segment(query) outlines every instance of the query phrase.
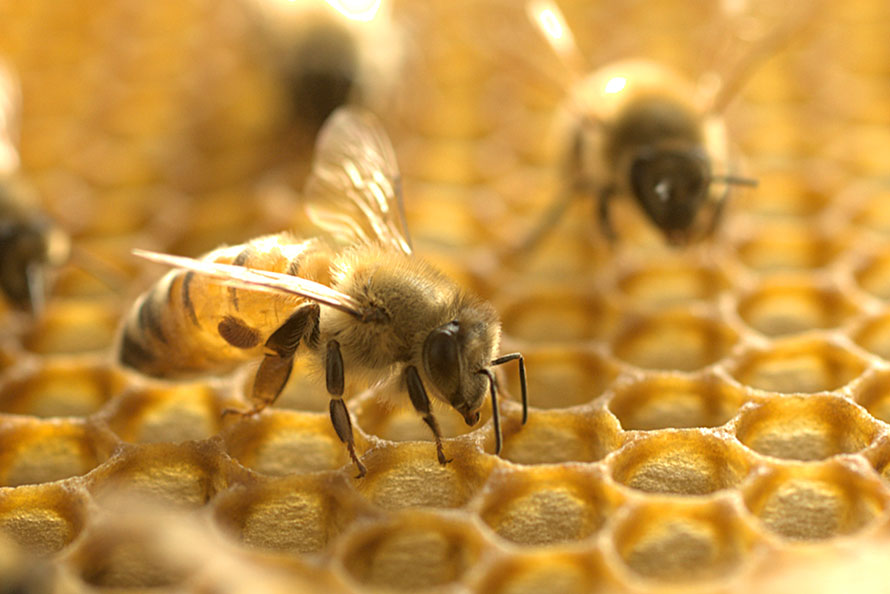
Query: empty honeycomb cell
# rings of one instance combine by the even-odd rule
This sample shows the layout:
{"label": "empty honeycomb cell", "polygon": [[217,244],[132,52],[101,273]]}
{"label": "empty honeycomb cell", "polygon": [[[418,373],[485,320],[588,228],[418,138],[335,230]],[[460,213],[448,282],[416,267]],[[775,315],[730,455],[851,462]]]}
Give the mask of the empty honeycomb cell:
{"label": "empty honeycomb cell", "polygon": [[591,290],[535,286],[533,290],[509,300],[499,307],[504,333],[513,338],[530,341],[539,345],[549,343],[582,342],[603,338],[609,335],[617,323],[617,312],[603,300],[598,292]]}
{"label": "empty honeycomb cell", "polygon": [[628,301],[638,308],[660,309],[680,305],[685,305],[695,300],[709,301],[714,300],[728,285],[727,279],[714,266],[665,257],[664,261],[647,263],[627,271],[618,279],[617,288]]}
{"label": "empty honeycomb cell", "polygon": [[731,373],[741,383],[760,390],[788,393],[800,392],[811,393],[834,390],[846,385],[861,375],[865,369],[865,362],[851,352],[832,342],[821,339],[785,339],[780,341],[774,341],[768,348],[748,351],[735,361]]}
{"label": "empty honeycomb cell", "polygon": [[758,517],[767,529],[787,539],[800,540],[821,540],[857,532],[876,520],[885,510],[887,505],[886,492],[875,477],[862,474],[852,467],[838,462],[831,461],[821,464],[780,466],[759,475],[743,492],[745,504],[752,513]]}
{"label": "empty honeycomb cell", "polygon": [[683,430],[668,430],[643,436],[639,439],[625,444],[624,448],[618,451],[610,463],[613,478],[626,486],[646,492],[691,495],[704,495],[723,489],[736,487],[748,473],[751,462],[742,450],[717,434],[703,430],[687,429]]}
{"label": "empty honeycomb cell", "polygon": [[620,502],[619,496],[604,485],[601,477],[587,470],[568,467],[534,467],[520,470],[504,470],[494,475],[480,505],[480,515],[483,521],[502,538],[521,545],[550,545],[581,540],[595,534]]}
{"label": "empty honeycomb cell", "polygon": [[612,352],[623,361],[643,369],[693,371],[709,366],[727,355],[737,339],[736,333],[727,325],[714,319],[681,312],[674,312],[659,316],[630,319],[612,342]]}
{"label": "empty honeycomb cell", "polygon": [[868,446],[880,431],[876,422],[859,407],[842,397],[831,395],[818,395],[796,396],[789,395],[771,397],[765,401],[750,405],[744,409],[736,426],[736,434],[740,441],[752,449],[762,454],[780,458],[806,461],[823,459],[834,455],[857,452]]}
{"label": "empty honeycomb cell", "polygon": [[[336,469],[350,463],[346,448],[334,431],[329,414],[301,413],[275,410],[253,418],[246,418],[230,426],[225,433],[226,450],[243,465],[260,473],[272,476]],[[362,438],[357,435],[358,451],[363,451]]]}
{"label": "empty honeycomb cell", "polygon": [[[349,404],[350,410],[355,416],[356,424],[364,431],[379,438],[392,441],[433,441],[433,434],[420,415],[411,405],[407,392],[394,385],[386,385],[371,389]],[[450,438],[468,434],[481,429],[487,424],[491,416],[490,404],[486,402],[480,410],[480,420],[472,427],[468,426],[463,416],[451,407],[433,400],[433,413],[439,425],[443,437]]]}
{"label": "empty honeycomb cell", "polygon": [[504,560],[493,564],[475,590],[479,593],[502,594],[536,594],[542,592],[558,592],[566,594],[585,594],[603,591],[611,591],[615,586],[614,582],[607,577],[607,573],[599,556],[588,552],[583,554],[546,551],[523,551]]}
{"label": "empty honeycomb cell", "polygon": [[[561,409],[586,404],[600,396],[616,376],[618,371],[615,365],[593,349],[580,346],[576,347],[554,345],[550,347],[533,347],[522,350],[527,369],[535,371],[527,374],[527,383],[529,406],[539,409]],[[510,367],[515,364],[508,364],[501,371],[511,395],[521,395],[518,371]]]}
{"label": "empty honeycomb cell", "polygon": [[860,288],[875,297],[882,300],[890,300],[890,255],[886,254],[886,250],[882,250],[876,255],[869,257],[865,261],[855,272],[855,278]]}
{"label": "empty honeycomb cell", "polygon": [[741,567],[756,545],[756,538],[742,521],[736,509],[725,501],[698,502],[658,500],[634,506],[617,524],[613,534],[614,547],[620,558],[635,575],[659,582],[689,582],[725,578]]}
{"label": "empty honeycomb cell", "polygon": [[129,389],[107,409],[107,418],[109,426],[123,441],[137,443],[176,442],[205,439],[218,433],[221,424],[222,398],[218,391],[205,383],[169,384],[152,383],[147,385],[143,383]]}
{"label": "empty honeycomb cell", "polygon": [[800,224],[765,222],[758,222],[757,232],[739,242],[735,252],[742,263],[755,272],[764,273],[795,271],[810,271],[827,266],[842,249],[837,238],[820,232],[810,224]]}
{"label": "empty honeycomb cell", "polygon": [[115,333],[120,317],[120,311],[116,305],[92,300],[55,300],[49,302],[43,314],[34,325],[23,337],[22,344],[28,350],[41,355],[53,354],[90,352],[108,348],[113,342]]}
{"label": "empty honeycomb cell", "polygon": [[866,377],[862,384],[858,386],[854,396],[856,401],[861,405],[874,417],[886,423],[890,423],[890,375],[887,371],[881,370]]}
{"label": "empty honeycomb cell", "polygon": [[611,414],[603,410],[579,412],[551,411],[534,410],[530,412],[526,425],[522,425],[520,413],[502,415],[503,448],[499,457],[518,464],[549,464],[567,462],[591,462],[599,460],[620,446],[622,439],[619,425]]}
{"label": "empty honeycomb cell", "polygon": [[365,477],[354,480],[354,487],[368,500],[384,509],[396,509],[414,507],[455,508],[462,506],[475,495],[487,478],[494,463],[494,458],[482,456],[472,444],[451,441],[444,446],[445,455],[450,461],[445,465],[439,464],[434,444],[403,444],[375,448],[362,459],[369,472]]}
{"label": "empty honeycomb cell", "polygon": [[833,328],[841,325],[858,311],[856,307],[836,288],[821,288],[806,282],[780,282],[766,282],[745,296],[738,303],[739,316],[752,328],[768,336],[777,336],[804,332],[808,330]]}
{"label": "empty honeycomb cell", "polygon": [[418,591],[453,585],[461,581],[470,569],[479,563],[483,547],[482,539],[473,525],[465,521],[420,510],[405,510],[385,520],[358,528],[346,538],[338,555],[347,572],[356,583],[374,590]]}
{"label": "empty honeycomb cell", "polygon": [[113,443],[109,437],[90,425],[75,420],[58,420],[46,421],[29,418],[14,418],[0,416],[0,486],[14,486],[55,481],[85,474],[100,464],[110,453]]}
{"label": "empty honeycomb cell", "polygon": [[75,358],[64,358],[44,361],[34,368],[22,366],[17,373],[11,375],[4,381],[0,381],[0,411],[10,413],[44,417],[85,416],[96,412],[111,398],[122,391],[125,381],[122,374],[98,361]]}
{"label": "empty honeycomb cell", "polygon": [[174,443],[139,445],[124,445],[114,457],[89,477],[88,488],[98,497],[108,497],[121,492],[166,504],[187,507],[202,506],[228,485],[237,471],[232,463],[225,458],[220,446],[216,441]]}
{"label": "empty honeycomb cell", "polygon": [[85,496],[71,487],[57,484],[21,486],[15,489],[5,489],[0,492],[0,532],[9,537],[25,550],[31,553],[46,554],[59,552],[80,534],[87,517],[87,505]]}
{"label": "empty honeycomb cell", "polygon": [[877,356],[890,361],[890,315],[883,313],[881,315],[870,317],[860,322],[852,333],[852,338],[858,345]]}
{"label": "empty honeycomb cell", "polygon": [[624,430],[653,430],[669,428],[714,427],[723,425],[733,417],[745,400],[744,392],[714,376],[708,376],[691,378],[675,374],[652,375],[617,386],[608,406],[618,419]]}
{"label": "empty honeycomb cell", "polygon": [[214,518],[221,527],[239,541],[257,549],[287,553],[313,553],[322,551],[353,519],[355,511],[342,494],[344,486],[333,483],[330,476],[316,474],[281,477],[234,487],[221,495],[215,505]]}

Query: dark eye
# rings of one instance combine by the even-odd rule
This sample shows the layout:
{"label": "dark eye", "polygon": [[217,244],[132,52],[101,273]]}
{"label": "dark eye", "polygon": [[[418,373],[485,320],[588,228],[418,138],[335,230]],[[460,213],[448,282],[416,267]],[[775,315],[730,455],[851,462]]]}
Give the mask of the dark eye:
{"label": "dark eye", "polygon": [[656,224],[663,229],[684,229],[690,226],[707,193],[708,178],[706,161],[696,151],[653,151],[636,156],[631,166],[630,176],[631,188],[643,208]]}
{"label": "dark eye", "polygon": [[457,336],[458,326],[456,322],[452,322],[435,330],[429,335],[424,344],[423,359],[425,370],[436,387],[444,396],[449,397],[458,393],[460,385],[461,369],[460,351]]}

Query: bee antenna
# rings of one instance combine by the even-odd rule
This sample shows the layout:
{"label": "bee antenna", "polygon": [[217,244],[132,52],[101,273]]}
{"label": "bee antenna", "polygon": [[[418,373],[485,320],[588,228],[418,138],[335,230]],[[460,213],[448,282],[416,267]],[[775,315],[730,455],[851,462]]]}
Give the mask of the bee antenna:
{"label": "bee antenna", "polygon": [[528,416],[528,404],[527,391],[526,370],[523,356],[518,352],[502,356],[492,361],[491,366],[497,366],[518,359],[522,407],[522,425],[526,424]]}
{"label": "bee antenna", "polygon": [[732,175],[719,175],[712,177],[712,181],[722,182],[731,185],[737,185],[749,187],[757,187],[760,182],[756,179],[743,177]]}
{"label": "bee antenna", "polygon": [[502,448],[502,436],[500,424],[499,411],[497,400],[497,393],[495,377],[489,369],[482,369],[477,373],[482,373],[488,377],[490,386],[490,392],[492,408],[492,417],[494,426],[495,438],[495,454],[499,454]]}

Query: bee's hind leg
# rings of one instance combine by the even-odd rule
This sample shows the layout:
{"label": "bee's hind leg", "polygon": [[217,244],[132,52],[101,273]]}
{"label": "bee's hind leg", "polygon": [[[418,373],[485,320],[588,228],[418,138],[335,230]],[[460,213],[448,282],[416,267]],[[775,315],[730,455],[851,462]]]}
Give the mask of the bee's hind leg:
{"label": "bee's hind leg", "polygon": [[430,409],[430,401],[415,366],[408,366],[405,371],[405,378],[410,399],[416,411],[421,414],[424,421],[430,428],[434,434],[437,451],[438,462],[443,465],[453,461],[445,456],[441,438],[441,432],[438,424]]}
{"label": "bee's hind leg", "polygon": [[311,303],[300,307],[265,341],[266,354],[256,373],[251,398],[254,403],[252,408],[245,410],[227,408],[222,412],[223,416],[230,414],[249,416],[257,414],[275,402],[288,381],[293,367],[294,357],[301,338],[311,343],[318,341],[318,322],[320,310],[318,304]]}
{"label": "bee's hind leg", "polygon": [[345,387],[344,373],[342,356],[340,351],[339,344],[336,340],[331,340],[327,345],[325,360],[326,380],[327,390],[332,397],[330,401],[330,417],[335,430],[341,442],[346,444],[348,452],[358,471],[356,478],[363,478],[367,471],[355,452],[355,446],[351,422],[346,405],[342,398]]}

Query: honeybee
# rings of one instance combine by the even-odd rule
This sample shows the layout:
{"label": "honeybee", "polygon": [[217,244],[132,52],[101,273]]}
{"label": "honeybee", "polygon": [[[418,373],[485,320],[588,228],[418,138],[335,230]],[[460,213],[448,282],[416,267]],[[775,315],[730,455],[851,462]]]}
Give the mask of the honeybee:
{"label": "honeybee", "polygon": [[520,254],[534,247],[557,222],[577,195],[593,195],[597,201],[598,225],[603,236],[613,243],[617,236],[611,222],[610,205],[614,198],[627,195],[636,202],[646,219],[659,230],[670,245],[683,245],[711,236],[719,226],[732,187],[757,185],[756,180],[736,174],[722,112],[759,61],[775,52],[806,19],[810,6],[799,7],[780,25],[757,41],[726,77],[704,76],[697,86],[657,62],[632,58],[608,64],[586,75],[580,53],[563,15],[552,0],[533,0],[526,6],[530,18],[571,72],[575,81],[567,99],[569,118],[564,164],[565,182],[553,204],[517,249]]}
{"label": "honeybee", "polygon": [[372,384],[396,379],[434,435],[439,463],[450,463],[443,450],[439,426],[431,408],[429,393],[456,409],[471,427],[478,422],[486,391],[490,394],[497,452],[502,444],[495,377],[490,368],[518,359],[524,422],[527,417],[525,363],[519,352],[497,357],[501,323],[492,305],[460,287],[428,263],[414,255],[402,212],[400,176],[392,145],[377,119],[359,108],[343,107],[334,112],[319,133],[312,169],[304,190],[308,215],[316,225],[344,244],[339,250],[320,237],[301,240],[288,233],[260,237],[242,245],[218,248],[199,260],[139,251],[139,256],[177,267],[135,302],[123,329],[118,356],[123,364],[149,375],[168,378],[227,371],[243,362],[262,358],[252,390],[253,407],[241,414],[256,414],[275,401],[288,379],[298,348],[302,342],[316,367],[324,372],[333,426],[362,477],[366,471],[355,452],[350,418],[343,398],[347,373]]}
{"label": "honeybee", "polygon": [[17,124],[20,111],[20,94],[16,78],[8,67],[0,62],[0,255],[0,288],[8,303],[14,307],[36,314],[42,310],[46,291],[48,271],[66,261],[69,245],[67,237],[38,207],[36,197],[20,174],[20,161],[15,141],[17,134]]}
{"label": "honeybee", "polygon": [[384,5],[382,0],[253,0],[260,15],[266,39],[270,42],[277,68],[285,89],[290,109],[296,121],[313,137],[334,109],[341,105],[352,103],[368,106],[378,106],[388,99],[401,59],[401,46],[399,34],[390,17],[388,4]]}

